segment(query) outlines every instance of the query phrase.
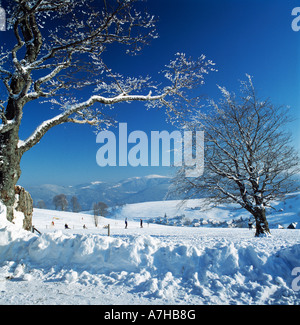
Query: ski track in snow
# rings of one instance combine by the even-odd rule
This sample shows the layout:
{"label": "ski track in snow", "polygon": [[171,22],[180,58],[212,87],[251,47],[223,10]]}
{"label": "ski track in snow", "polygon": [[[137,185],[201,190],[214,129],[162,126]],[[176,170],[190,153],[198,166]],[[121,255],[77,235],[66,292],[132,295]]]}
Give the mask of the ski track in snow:
{"label": "ski track in snow", "polygon": [[[209,228],[175,227],[144,223],[144,228],[139,228],[139,222],[129,219],[128,229],[124,229],[124,220],[100,218],[100,225],[97,229],[93,225],[93,217],[89,215],[36,209],[34,213],[33,224],[43,232],[40,236],[18,229],[13,225],[2,222],[0,230],[0,304],[126,304],[130,305],[153,304],[300,304],[300,291],[292,290],[292,283],[295,279],[291,271],[300,265],[300,230],[272,229],[272,237],[254,238],[254,230],[231,228]],[[107,237],[107,230],[103,226],[109,223],[111,227],[111,236]],[[63,229],[66,222],[72,229]],[[52,219],[56,226],[50,226]],[[83,223],[89,228],[83,230]]]}

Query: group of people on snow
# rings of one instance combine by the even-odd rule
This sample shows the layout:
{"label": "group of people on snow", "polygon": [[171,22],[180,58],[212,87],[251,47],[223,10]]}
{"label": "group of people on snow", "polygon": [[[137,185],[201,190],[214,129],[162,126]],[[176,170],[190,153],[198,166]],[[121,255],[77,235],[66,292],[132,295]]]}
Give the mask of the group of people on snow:
{"label": "group of people on snow", "polygon": [[[128,227],[128,220],[129,219],[125,218],[125,229],[129,228]],[[140,219],[140,228],[143,228],[143,221],[144,220]],[[65,228],[66,229],[71,229],[66,222],[64,226]],[[87,229],[86,225],[84,223],[83,228],[83,229]],[[54,221],[53,222],[52,220],[51,225],[54,226]]]}
{"label": "group of people on snow", "polygon": [[[128,227],[128,220],[129,219],[125,218],[125,229],[129,228]],[[140,228],[143,228],[143,221],[144,220],[140,219]]]}

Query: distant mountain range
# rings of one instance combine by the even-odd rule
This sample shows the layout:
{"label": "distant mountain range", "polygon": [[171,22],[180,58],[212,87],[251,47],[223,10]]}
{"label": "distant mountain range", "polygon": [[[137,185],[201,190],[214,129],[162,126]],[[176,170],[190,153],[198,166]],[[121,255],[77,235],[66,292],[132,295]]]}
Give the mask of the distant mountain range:
{"label": "distant mountain range", "polygon": [[[39,201],[44,201],[47,209],[54,209],[53,198],[59,194],[65,194],[69,203],[69,211],[71,208],[70,204],[72,196],[76,196],[81,206],[82,210],[91,210],[95,202],[103,202],[110,206],[114,206],[129,203],[136,203],[150,201],[159,201],[164,200],[171,182],[171,178],[166,176],[156,175],[149,175],[147,176],[129,178],[119,182],[104,182],[98,181],[72,186],[62,186],[51,184],[47,184],[36,186],[26,187],[26,189],[31,195],[34,202],[34,206],[37,206]],[[172,199],[180,199],[177,197],[172,197]]]}
{"label": "distant mountain range", "polygon": [[[155,175],[148,175],[148,176],[128,178],[118,182],[105,182],[97,181],[81,184],[74,186],[63,186],[51,184],[46,184],[38,186],[27,186],[26,189],[31,195],[33,199],[35,208],[38,206],[39,201],[44,201],[45,205],[44,208],[51,209],[55,209],[53,202],[54,195],[65,194],[69,203],[68,210],[71,211],[71,197],[76,196],[81,206],[82,211],[93,210],[93,204],[97,202],[103,202],[112,207],[127,204],[156,201],[161,201],[165,200],[172,178],[167,176]],[[174,195],[167,196],[169,200],[179,200],[184,198]],[[294,177],[300,185],[300,176]]]}

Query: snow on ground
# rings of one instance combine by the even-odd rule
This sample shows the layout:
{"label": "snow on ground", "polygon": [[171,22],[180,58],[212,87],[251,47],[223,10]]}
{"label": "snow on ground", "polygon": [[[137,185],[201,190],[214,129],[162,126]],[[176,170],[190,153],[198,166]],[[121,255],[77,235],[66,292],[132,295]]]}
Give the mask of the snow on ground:
{"label": "snow on ground", "polygon": [[[204,199],[191,199],[182,204],[181,200],[160,201],[148,202],[124,205],[112,212],[118,219],[127,217],[136,220],[142,218],[151,222],[172,225],[186,225],[216,227],[247,227],[251,214],[244,209],[239,208],[239,206],[234,204],[223,204],[217,207],[204,207]],[[287,194],[285,201],[273,201],[273,207],[267,210],[269,227],[275,229],[280,227],[287,228],[291,223],[295,223],[296,228],[300,230],[300,192]],[[254,223],[253,216],[251,221]]]}
{"label": "snow on ground", "polygon": [[[272,229],[272,237],[254,238],[254,230],[233,228],[175,227],[146,223],[141,228],[136,215],[129,218],[128,229],[124,229],[124,215],[119,219],[100,218],[100,224],[97,229],[93,224],[93,216],[85,214],[35,209],[32,223],[43,235],[34,234],[18,229],[4,220],[4,212],[0,207],[0,304],[124,304],[128,305],[157,304],[300,304],[300,279],[291,271],[300,266],[300,229]],[[107,231],[105,227],[109,222],[112,236],[107,237]],[[63,229],[66,222],[71,229]],[[83,229],[84,224],[88,229]]]}

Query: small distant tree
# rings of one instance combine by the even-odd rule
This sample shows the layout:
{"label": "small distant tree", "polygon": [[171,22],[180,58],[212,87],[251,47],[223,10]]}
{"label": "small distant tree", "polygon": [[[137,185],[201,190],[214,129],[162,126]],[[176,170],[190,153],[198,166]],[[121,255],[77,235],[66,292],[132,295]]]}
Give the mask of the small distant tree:
{"label": "small distant tree", "polygon": [[44,200],[40,200],[39,202],[38,200],[37,207],[37,208],[41,209],[45,209],[46,208],[46,204],[45,204]]}
{"label": "small distant tree", "polygon": [[53,198],[53,204],[55,205],[55,209],[57,210],[59,209],[63,211],[67,211],[66,210],[68,206],[68,202],[66,196],[67,195],[61,194],[57,195]]}
{"label": "small distant tree", "polygon": [[106,216],[108,211],[107,212],[108,206],[103,202],[96,202],[98,203],[94,203],[93,207],[94,213],[94,219],[95,225],[97,228],[99,220],[99,216]]}
{"label": "small distant tree", "polygon": [[204,113],[200,111],[195,112],[192,118],[184,123],[184,127],[192,130],[202,128],[205,133],[205,140],[204,149],[205,155],[204,172],[202,176],[195,178],[187,178],[185,172],[188,167],[184,166],[180,169],[173,183],[173,187],[177,193],[184,193],[186,198],[205,196],[209,203],[216,205],[226,202],[236,203],[253,215],[256,223],[256,237],[270,233],[266,215],[266,208],[271,206],[273,200],[284,198],[285,194],[297,190],[297,184],[293,177],[299,173],[299,155],[292,145],[292,138],[287,124],[292,120],[289,115],[288,108],[275,106],[267,99],[259,99],[253,85],[251,77],[248,75],[248,80],[241,83],[242,95],[238,97],[220,86],[223,98],[218,104],[212,101],[208,112]]}
{"label": "small distant tree", "polygon": [[73,212],[77,212],[77,213],[81,210],[81,206],[79,202],[77,197],[75,196],[74,195],[71,199],[71,203],[72,209]]}
{"label": "small distant tree", "polygon": [[108,207],[107,204],[106,204],[103,202],[99,202],[95,204],[98,215],[102,216],[106,216],[108,211],[107,212]]}

